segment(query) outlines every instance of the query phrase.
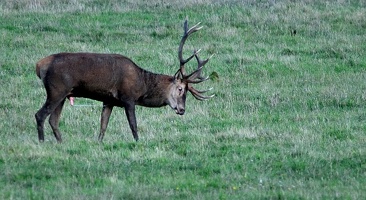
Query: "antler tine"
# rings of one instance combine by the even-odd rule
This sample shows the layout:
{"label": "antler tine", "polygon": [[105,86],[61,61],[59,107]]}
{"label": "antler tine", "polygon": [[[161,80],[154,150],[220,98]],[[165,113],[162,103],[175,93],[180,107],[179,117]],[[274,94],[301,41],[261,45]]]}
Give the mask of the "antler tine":
{"label": "antler tine", "polygon": [[186,19],[184,23],[184,33],[181,40],[178,51],[178,55],[180,62],[180,70],[183,75],[184,73],[184,65],[189,61],[195,56],[196,52],[188,58],[187,59],[183,59],[183,47],[185,43],[185,42],[189,35],[201,29],[203,27],[198,25],[200,25],[200,22],[195,25],[189,29],[188,28],[188,20]]}
{"label": "antler tine", "polygon": [[207,89],[209,90],[201,91],[197,90],[194,88],[190,86],[189,89],[189,90],[194,97],[198,100],[207,100],[215,96],[214,94],[209,96],[203,96],[202,94],[211,90],[213,88]]}
{"label": "antler tine", "polygon": [[[211,59],[213,55],[211,55],[208,59],[204,60],[203,61],[199,59],[198,53],[200,50],[194,52],[194,55],[198,63],[197,69],[193,72],[187,76],[186,75],[188,82],[193,83],[199,83],[204,81],[208,79],[210,78],[208,77],[202,77],[201,74],[202,69],[205,64]],[[200,80],[195,80],[198,79]]]}
{"label": "antler tine", "polygon": [[197,92],[201,94],[211,91],[213,88],[212,87],[206,90],[202,90],[202,91],[195,89]]}
{"label": "antler tine", "polygon": [[206,77],[197,77],[198,79],[197,80],[193,80],[187,79],[187,82],[193,84],[195,84],[203,82],[209,79],[211,77],[208,76]]}
{"label": "antler tine", "polygon": [[192,26],[187,32],[188,25],[188,21],[186,19],[185,24],[185,33],[186,31],[187,35],[191,35],[190,34],[195,32],[203,28],[203,26],[199,26],[201,27],[198,26],[202,23],[200,22],[199,21],[196,25]]}

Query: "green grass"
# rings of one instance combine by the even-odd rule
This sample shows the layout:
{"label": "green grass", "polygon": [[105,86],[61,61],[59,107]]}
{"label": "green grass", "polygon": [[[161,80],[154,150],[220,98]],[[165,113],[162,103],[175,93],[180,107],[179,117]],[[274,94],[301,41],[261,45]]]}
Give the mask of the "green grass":
{"label": "green grass", "polygon": [[[361,0],[339,1],[293,1],[289,0],[267,1],[170,1],[166,4],[159,1],[115,1],[93,0],[67,1],[26,0],[0,2],[0,97],[0,199],[362,199],[366,198],[366,33],[366,4]],[[208,81],[199,88],[214,87],[215,98],[199,103],[190,95],[187,100],[186,115],[178,116],[168,107],[157,109],[138,107],[137,116],[140,141],[134,142],[123,109],[114,109],[103,144],[97,142],[101,108],[100,102],[76,98],[76,104],[87,104],[92,106],[75,107],[65,104],[60,124],[64,142],[58,145],[47,122],[45,126],[46,140],[42,145],[38,141],[34,115],[44,102],[46,94],[41,82],[35,75],[35,62],[50,54],[60,52],[81,52],[119,53],[129,57],[142,67],[154,72],[174,75],[178,67],[177,50],[182,32],[182,23],[187,15],[191,26],[200,21],[205,28],[191,37],[185,48],[186,55],[195,48],[202,48],[201,58],[215,54],[204,70],[205,75],[217,74],[218,78]],[[196,67],[192,61],[189,69]]]}

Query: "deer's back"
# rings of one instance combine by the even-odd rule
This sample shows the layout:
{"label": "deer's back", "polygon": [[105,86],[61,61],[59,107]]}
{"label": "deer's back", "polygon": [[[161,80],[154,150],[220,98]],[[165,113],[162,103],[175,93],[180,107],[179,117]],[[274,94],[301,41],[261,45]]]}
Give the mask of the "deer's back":
{"label": "deer's back", "polygon": [[74,95],[88,97],[97,95],[102,97],[111,95],[116,96],[119,94],[131,98],[136,98],[133,96],[138,96],[138,91],[141,91],[143,86],[141,78],[141,74],[143,70],[128,58],[118,54],[107,54],[85,53],[59,53],[44,58],[39,61],[36,68],[37,74],[43,81],[45,85],[55,85],[59,87],[72,88]]}

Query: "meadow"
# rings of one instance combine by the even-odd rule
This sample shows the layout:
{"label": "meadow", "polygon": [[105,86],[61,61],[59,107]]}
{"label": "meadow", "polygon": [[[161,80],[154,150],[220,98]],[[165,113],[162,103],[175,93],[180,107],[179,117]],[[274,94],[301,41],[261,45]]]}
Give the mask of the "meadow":
{"label": "meadow", "polygon": [[[16,0],[0,1],[0,199],[366,199],[366,4],[363,0],[305,1],[281,0],[190,0],[186,1],[104,0]],[[114,108],[103,143],[97,141],[102,103],[76,97],[75,107],[65,103],[60,124],[64,143],[57,143],[47,122],[45,124],[45,143],[39,143],[34,115],[44,102],[46,94],[42,84],[35,73],[35,63],[43,57],[60,52],[83,52],[116,53],[127,56],[143,68],[153,72],[173,75],[179,67],[177,49],[183,32],[182,25],[187,16],[191,26],[201,21],[203,28],[188,39],[184,54],[189,55],[193,49],[201,48],[201,59],[214,55],[202,72],[212,76],[198,88],[213,87],[214,98],[201,103],[188,95],[185,116],[179,116],[169,107],[155,109],[138,107],[136,112],[140,141],[134,142],[123,108]],[[197,64],[191,61],[188,69],[193,71]]]}

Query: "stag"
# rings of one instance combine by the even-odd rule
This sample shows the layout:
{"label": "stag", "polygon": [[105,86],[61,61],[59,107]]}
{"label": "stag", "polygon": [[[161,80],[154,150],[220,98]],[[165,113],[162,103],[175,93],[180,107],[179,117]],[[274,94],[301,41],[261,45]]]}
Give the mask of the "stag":
{"label": "stag", "polygon": [[[198,55],[199,50],[195,50],[191,56],[186,59],[183,58],[183,47],[188,36],[202,28],[199,23],[188,29],[188,23],[185,19],[184,26],[184,33],[178,49],[178,56],[180,63],[180,67],[174,76],[152,73],[141,68],[130,59],[122,55],[114,54],[82,53],[62,53],[54,54],[44,58],[37,62],[36,67],[37,76],[41,79],[44,85],[47,95],[45,102],[35,115],[37,124],[38,136],[40,142],[44,142],[44,122],[49,115],[49,123],[58,142],[62,141],[59,125],[60,115],[66,98],[77,97],[89,98],[95,100],[103,102],[100,131],[98,139],[102,142],[113,107],[123,107],[125,111],[131,131],[135,140],[138,141],[137,124],[135,114],[135,105],[150,107],[160,107],[168,105],[179,115],[183,115],[185,112],[186,95],[188,90],[197,100],[207,100],[215,95],[204,96],[204,93],[212,89],[201,91],[194,88],[193,85],[208,80],[208,77],[203,77],[201,74],[202,69],[211,57],[205,60],[201,60]],[[186,74],[184,65],[194,57],[198,64],[196,69],[190,74]]]}

